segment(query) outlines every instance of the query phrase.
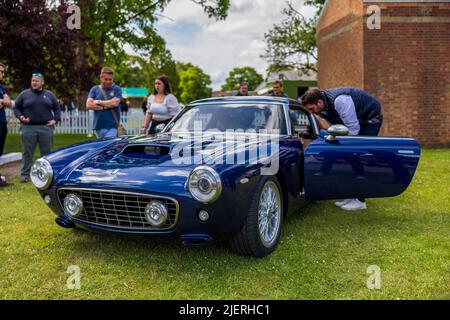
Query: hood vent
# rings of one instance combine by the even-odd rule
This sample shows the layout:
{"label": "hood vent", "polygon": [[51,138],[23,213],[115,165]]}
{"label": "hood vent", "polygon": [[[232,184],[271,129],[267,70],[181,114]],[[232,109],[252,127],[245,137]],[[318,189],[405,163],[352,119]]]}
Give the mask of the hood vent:
{"label": "hood vent", "polygon": [[122,152],[123,157],[124,156],[137,157],[144,157],[149,156],[147,157],[157,156],[159,157],[168,155],[170,150],[169,147],[165,146],[151,145],[130,145],[125,148]]}

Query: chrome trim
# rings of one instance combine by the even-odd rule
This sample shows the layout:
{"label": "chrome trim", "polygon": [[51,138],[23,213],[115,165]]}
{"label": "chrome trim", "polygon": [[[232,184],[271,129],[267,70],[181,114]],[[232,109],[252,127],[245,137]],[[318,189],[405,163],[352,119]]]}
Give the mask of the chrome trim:
{"label": "chrome trim", "polygon": [[313,123],[314,130],[317,137],[321,136],[320,135],[320,131],[317,123],[315,117],[311,114],[309,114],[309,118],[311,123]]}
{"label": "chrome trim", "polygon": [[[167,231],[175,228],[178,223],[179,219],[179,215],[180,209],[179,202],[175,198],[145,193],[130,192],[106,189],[85,188],[75,187],[72,188],[68,187],[63,187],[56,190],[58,201],[65,214],[64,207],[61,202],[61,199],[59,193],[63,191],[76,191],[101,192],[105,192],[117,194],[146,197],[153,199],[151,200],[164,199],[171,201],[175,204],[175,217],[174,221],[170,226],[166,228],[162,228],[150,227],[146,228],[126,227],[107,224],[93,222],[71,217],[72,220],[99,226],[127,230],[133,230],[156,231]],[[125,205],[126,208],[139,208],[141,207],[129,206]],[[122,217],[127,217],[123,215],[117,214],[115,216]],[[145,212],[142,212],[143,216],[143,219],[145,219]],[[114,210],[118,212],[124,210]]]}
{"label": "chrome trim", "polygon": [[292,128],[289,111],[290,109],[290,105],[288,104],[283,104],[285,119],[285,123],[287,131],[288,136],[292,136],[293,135]]}
{"label": "chrome trim", "polygon": [[281,225],[282,203],[280,192],[276,184],[272,181],[268,181],[264,186],[259,196],[258,213],[258,229],[260,238],[264,246],[268,248],[272,247],[278,236]]}
{"label": "chrome trim", "polygon": [[250,103],[261,104],[268,104],[279,105],[284,106],[287,100],[282,100],[286,98],[279,98],[280,100],[269,101],[267,100],[261,101],[254,99],[248,99],[248,101],[242,100],[241,102],[238,98],[236,101],[222,101],[210,102],[206,101],[202,102],[195,102],[185,107],[192,107],[202,105],[206,105],[227,104],[246,104]]}
{"label": "chrome trim", "polygon": [[[197,201],[204,204],[209,204],[213,203],[218,200],[222,193],[223,188],[222,183],[222,181],[220,175],[212,168],[211,167],[202,165],[197,167],[193,169],[188,178],[187,183],[188,190],[192,197]],[[217,192],[216,194],[211,200],[207,201],[202,201],[196,198],[192,193],[190,189],[190,181],[193,174],[198,170],[202,170],[207,171],[213,175],[216,180],[217,184]]]}
{"label": "chrome trim", "polygon": [[[48,189],[53,182],[54,175],[54,171],[49,161],[44,158],[38,158],[34,163],[31,168],[31,172],[33,170],[33,166],[38,162],[46,162],[50,169],[49,173],[49,177],[47,182],[44,186],[40,188],[33,184],[36,188],[43,191]],[[31,177],[31,173],[30,176],[30,180],[32,180]]]}

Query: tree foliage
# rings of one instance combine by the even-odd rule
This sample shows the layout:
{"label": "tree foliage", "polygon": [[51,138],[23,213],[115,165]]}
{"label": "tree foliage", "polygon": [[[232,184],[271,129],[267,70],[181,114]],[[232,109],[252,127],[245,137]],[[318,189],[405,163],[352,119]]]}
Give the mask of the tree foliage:
{"label": "tree foliage", "polygon": [[250,67],[243,67],[241,68],[235,68],[230,72],[228,77],[227,77],[225,85],[222,86],[222,91],[239,90],[240,84],[245,81],[249,83],[249,90],[251,91],[256,89],[259,84],[263,81],[263,76],[258,73],[254,68]]}
{"label": "tree foliage", "polygon": [[[117,55],[128,45],[137,53],[148,57],[160,52],[164,52],[164,40],[156,33],[155,24],[164,9],[172,0],[78,0],[74,2],[80,6],[82,14],[82,30],[88,40],[90,38],[90,46],[100,65],[103,64],[108,54]],[[191,0],[192,2],[202,6],[206,14],[210,17],[218,19],[225,19],[229,8],[229,0]]]}
{"label": "tree foliage", "polygon": [[19,92],[30,85],[31,74],[36,71],[45,74],[47,86],[61,96],[70,97],[76,94],[74,83],[84,82],[94,71],[96,65],[85,65],[81,66],[77,65],[78,44],[84,41],[82,34],[76,30],[69,30],[66,25],[68,17],[66,5],[50,8],[44,0],[11,1],[5,0],[0,0],[0,60],[7,65],[8,76],[14,92]]}
{"label": "tree foliage", "polygon": [[154,86],[154,80],[161,75],[166,75],[169,79],[174,94],[179,96],[179,77],[175,61],[173,59],[170,51],[166,50],[163,54],[159,54],[154,57],[145,58],[140,56],[131,55],[127,55],[119,62],[113,61],[109,62],[107,58],[107,64],[111,66],[115,69],[115,82],[122,87],[143,87],[148,88],[149,92],[153,92]]}
{"label": "tree foliage", "polygon": [[[13,84],[17,91],[29,86],[30,74],[36,70],[45,73],[48,86],[61,96],[68,97],[78,97],[79,103],[84,99],[83,95],[97,80],[100,68],[107,63],[116,67],[121,74],[119,80],[128,83],[142,83],[142,77],[149,77],[144,81],[149,82],[159,73],[167,73],[175,87],[177,86],[176,67],[162,37],[156,32],[155,23],[171,0],[77,0],[69,2],[81,8],[81,30],[70,30],[66,27],[69,16],[67,12],[68,2],[63,0],[24,0],[20,1],[0,0],[0,60],[8,65],[8,71]],[[208,16],[219,20],[225,19],[230,5],[228,0],[190,0],[195,4],[202,6]],[[131,58],[125,48],[130,48],[143,59]],[[130,70],[136,71],[139,65],[144,67],[143,71],[125,75]]]}
{"label": "tree foliage", "polygon": [[184,103],[188,103],[192,101],[205,98],[209,98],[212,93],[212,89],[210,88],[211,82],[210,76],[204,73],[202,69],[189,63],[189,64],[178,63],[180,81],[179,85],[180,91],[179,100]]}
{"label": "tree foliage", "polygon": [[317,71],[317,56],[316,27],[320,11],[323,7],[325,0],[307,0],[304,4],[314,6],[318,9],[314,18],[307,18],[294,8],[292,2],[287,2],[287,8],[283,9],[284,20],[279,24],[274,26],[265,36],[267,46],[265,54],[263,56],[271,65],[271,71],[279,71],[289,69],[295,69],[306,73],[310,71]]}

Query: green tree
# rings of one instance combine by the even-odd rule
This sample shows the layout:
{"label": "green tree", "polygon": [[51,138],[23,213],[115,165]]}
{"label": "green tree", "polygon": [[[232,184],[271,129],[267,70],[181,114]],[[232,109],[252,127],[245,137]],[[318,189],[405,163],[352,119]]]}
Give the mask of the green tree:
{"label": "green tree", "polygon": [[[148,56],[152,56],[164,48],[164,41],[157,33],[155,26],[157,20],[161,13],[172,0],[101,0],[97,1],[87,0],[79,0],[74,2],[81,8],[82,16],[82,30],[86,36],[90,41],[89,46],[92,50],[91,51],[99,65],[103,65],[108,54],[113,55],[118,55],[123,52],[126,45],[130,46],[136,53]],[[225,19],[230,5],[228,0],[190,0],[196,4],[201,5],[208,16],[220,20]]]}
{"label": "green tree", "polygon": [[318,9],[314,18],[305,18],[299,11],[294,8],[292,2],[287,2],[287,8],[283,9],[284,20],[279,24],[274,26],[265,36],[267,46],[265,54],[261,56],[269,62],[271,66],[269,71],[280,71],[288,69],[294,69],[299,70],[305,73],[309,71],[317,71],[317,56],[316,27],[320,13],[326,0],[307,0],[304,4],[314,6]]}
{"label": "green tree", "polygon": [[131,55],[127,55],[119,62],[113,60],[110,64],[107,58],[107,64],[111,66],[115,69],[115,82],[122,87],[146,87],[151,92],[153,92],[154,86],[154,80],[161,75],[165,75],[169,78],[173,93],[178,96],[179,92],[179,77],[175,62],[172,57],[171,52],[167,50],[162,54],[157,55],[154,57],[146,58],[139,56]]}
{"label": "green tree", "polygon": [[249,83],[249,90],[251,91],[256,89],[259,84],[263,81],[263,76],[258,73],[254,68],[250,67],[244,67],[240,68],[234,68],[229,74],[226,80],[226,84],[222,86],[222,91],[239,90],[240,84],[245,81]]}
{"label": "green tree", "polygon": [[187,64],[179,64],[183,70],[179,73],[180,81],[179,86],[181,93],[179,96],[180,101],[184,103],[188,103],[192,101],[205,98],[209,98],[212,94],[212,90],[209,86],[211,85],[211,81],[210,76],[204,73],[202,69],[198,67],[191,64],[185,65]]}

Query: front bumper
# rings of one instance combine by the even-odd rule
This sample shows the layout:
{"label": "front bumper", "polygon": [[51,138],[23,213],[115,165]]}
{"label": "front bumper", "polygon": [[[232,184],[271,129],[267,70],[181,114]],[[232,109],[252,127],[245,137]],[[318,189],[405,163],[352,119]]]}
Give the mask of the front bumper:
{"label": "front bumper", "polygon": [[[168,197],[176,201],[178,208],[178,213],[176,222],[172,227],[164,229],[155,229],[149,230],[143,229],[122,227],[115,225],[99,224],[72,218],[65,214],[58,195],[61,189],[69,190],[79,188],[72,186],[57,186],[45,191],[39,191],[42,197],[49,195],[51,199],[49,206],[56,215],[63,218],[69,225],[73,224],[78,227],[94,231],[123,234],[136,235],[148,235],[178,237],[185,241],[191,238],[196,239],[227,239],[240,231],[245,222],[249,208],[249,194],[253,189],[252,182],[244,186],[239,186],[239,191],[237,188],[225,189],[219,199],[215,203],[208,205],[202,204],[193,199],[187,192],[183,194],[171,195],[163,194],[156,192],[138,190],[122,190],[110,189],[116,193],[121,192],[126,193],[135,192],[144,193],[149,196],[162,197]],[[202,210],[206,210],[210,216],[209,220],[205,222],[199,219],[198,214]]]}

